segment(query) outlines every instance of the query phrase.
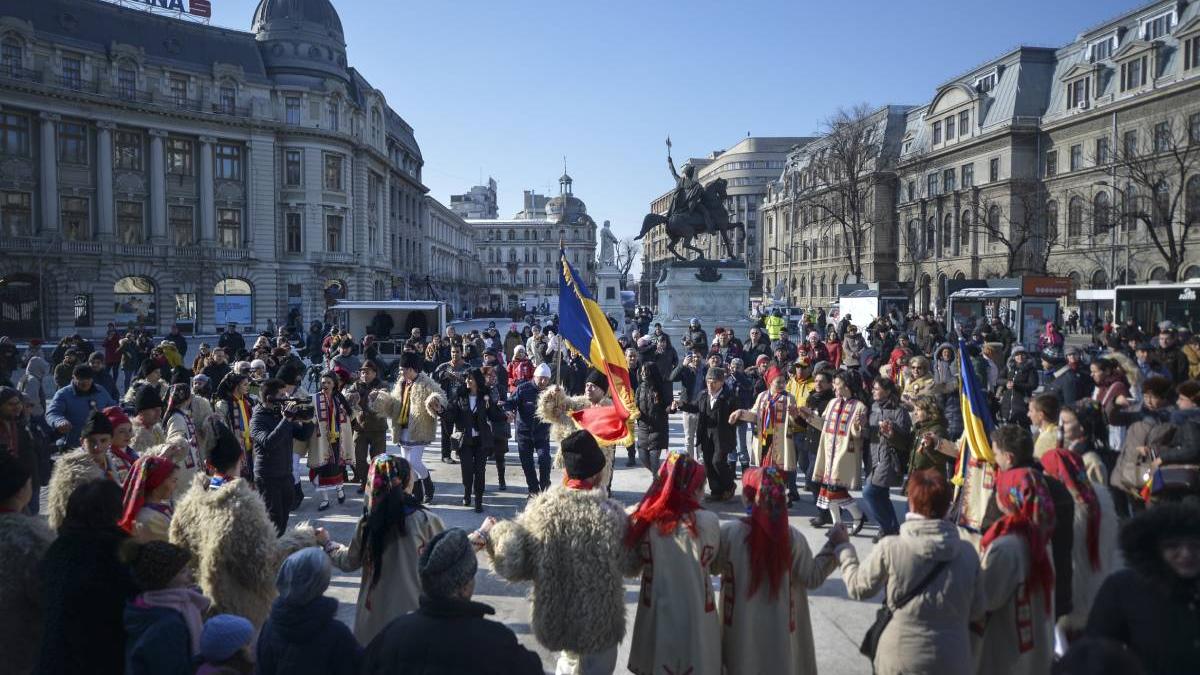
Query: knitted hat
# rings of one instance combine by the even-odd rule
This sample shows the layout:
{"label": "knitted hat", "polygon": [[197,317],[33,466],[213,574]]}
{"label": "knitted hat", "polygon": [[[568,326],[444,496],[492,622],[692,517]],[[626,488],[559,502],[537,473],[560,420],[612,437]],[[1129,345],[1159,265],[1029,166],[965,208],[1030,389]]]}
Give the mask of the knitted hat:
{"label": "knitted hat", "polygon": [[279,592],[279,601],[287,604],[299,606],[306,605],[322,595],[329,586],[332,570],[332,564],[328,555],[320,548],[314,546],[302,549],[292,554],[282,563],[276,578],[276,587]]}
{"label": "knitted hat", "polygon": [[0,405],[5,403],[14,398],[21,398],[21,394],[17,389],[6,386],[0,386]]}
{"label": "knitted hat", "polygon": [[465,531],[460,528],[451,528],[440,533],[431,540],[422,553],[419,560],[419,572],[422,588],[425,594],[433,598],[448,598],[454,595],[474,578],[478,567],[476,556]]}
{"label": "knitted hat", "polygon": [[148,409],[165,407],[157,386],[148,384],[142,386],[136,393],[134,401],[134,407],[136,414]]}
{"label": "knitted hat", "polygon": [[414,352],[403,352],[401,358],[401,367],[404,369],[411,369],[417,371],[421,371],[424,364],[423,356]]}
{"label": "knitted hat", "polygon": [[205,621],[201,635],[198,656],[208,663],[220,663],[229,659],[242,648],[249,645],[254,635],[254,628],[250,621],[242,617],[230,614],[218,614]]}
{"label": "knitted hat", "polygon": [[7,500],[18,492],[31,477],[28,467],[18,460],[12,452],[0,452],[0,501]]}
{"label": "knitted hat", "polygon": [[550,378],[553,376],[551,366],[546,363],[542,363],[535,368],[534,377],[541,377]]}
{"label": "knitted hat", "polygon": [[586,379],[586,382],[591,384],[606,392],[608,391],[609,385],[608,378],[597,370],[591,370]]}
{"label": "knitted hat", "polygon": [[111,406],[106,408],[102,411],[108,419],[114,429],[124,424],[130,423],[130,419],[123,409],[118,406]]}
{"label": "knitted hat", "polygon": [[188,550],[165,541],[154,540],[136,546],[136,550],[132,553],[129,564],[134,580],[143,591],[161,590],[166,588],[192,558]]}
{"label": "knitted hat", "polygon": [[114,428],[108,417],[102,411],[92,411],[82,430],[81,435],[84,437],[95,435],[112,435]]}
{"label": "knitted hat", "polygon": [[561,441],[561,449],[565,471],[570,479],[587,479],[599,473],[604,468],[606,460],[595,438],[588,432],[584,430],[577,430]]}

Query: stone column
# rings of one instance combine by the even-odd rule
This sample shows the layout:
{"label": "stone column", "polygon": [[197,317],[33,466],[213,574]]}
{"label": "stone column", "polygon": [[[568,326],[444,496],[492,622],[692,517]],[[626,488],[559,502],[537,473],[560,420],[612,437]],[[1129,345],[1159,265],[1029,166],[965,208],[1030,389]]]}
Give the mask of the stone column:
{"label": "stone column", "polygon": [[166,210],[165,177],[166,166],[165,161],[164,140],[166,132],[159,130],[150,130],[150,162],[149,166],[150,196],[149,214],[150,218],[150,232],[151,242],[160,244],[168,241]]}
{"label": "stone column", "polygon": [[112,131],[115,127],[115,123],[108,121],[99,121],[97,125],[97,225],[96,240],[111,240],[115,233],[114,223],[113,152]]}
{"label": "stone column", "polygon": [[200,243],[206,245],[212,245],[216,240],[215,204],[214,187],[213,145],[217,140],[212,137],[201,137],[199,149],[200,161],[199,189]]}
{"label": "stone column", "polygon": [[40,173],[41,209],[41,233],[56,234],[60,229],[60,218],[57,165],[56,125],[60,118],[57,114],[41,113]]}

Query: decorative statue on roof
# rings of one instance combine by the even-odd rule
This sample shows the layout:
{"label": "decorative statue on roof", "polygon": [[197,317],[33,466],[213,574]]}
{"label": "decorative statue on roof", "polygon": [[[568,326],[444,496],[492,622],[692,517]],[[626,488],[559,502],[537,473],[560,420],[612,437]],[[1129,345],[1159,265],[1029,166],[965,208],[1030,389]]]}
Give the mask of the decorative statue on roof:
{"label": "decorative statue on roof", "polygon": [[635,239],[641,239],[658,225],[664,225],[669,239],[667,247],[678,260],[688,260],[675,247],[682,240],[684,248],[695,252],[700,260],[706,259],[702,250],[692,245],[693,238],[700,234],[717,234],[721,237],[728,260],[734,258],[732,243],[728,233],[740,229],[744,231],[744,224],[730,221],[725,202],[727,197],[727,181],[723,178],[719,178],[704,186],[696,179],[694,165],[685,165],[682,177],[677,171],[671,157],[671,142],[669,136],[666,142],[668,166],[676,183],[668,213],[664,215],[651,213],[645,216],[640,234]]}

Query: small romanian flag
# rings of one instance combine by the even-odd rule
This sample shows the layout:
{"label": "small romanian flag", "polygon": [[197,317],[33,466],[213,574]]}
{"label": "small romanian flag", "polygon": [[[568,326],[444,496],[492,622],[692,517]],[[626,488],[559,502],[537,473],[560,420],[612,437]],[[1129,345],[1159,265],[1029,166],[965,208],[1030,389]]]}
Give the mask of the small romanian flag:
{"label": "small romanian flag", "polygon": [[633,439],[631,424],[638,414],[627,360],[605,315],[574,268],[569,264],[564,250],[560,248],[559,328],[561,337],[587,361],[589,365],[607,377],[612,406],[587,408],[570,413],[576,424],[593,435],[602,446],[629,445]]}

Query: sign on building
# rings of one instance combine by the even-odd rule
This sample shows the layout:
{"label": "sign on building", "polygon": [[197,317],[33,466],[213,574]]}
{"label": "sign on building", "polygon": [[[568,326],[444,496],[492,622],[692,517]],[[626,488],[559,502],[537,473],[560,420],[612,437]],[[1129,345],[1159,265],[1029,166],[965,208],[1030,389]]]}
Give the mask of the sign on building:
{"label": "sign on building", "polygon": [[110,0],[115,4],[142,9],[160,14],[173,15],[179,18],[193,18],[207,22],[211,17],[211,0]]}

